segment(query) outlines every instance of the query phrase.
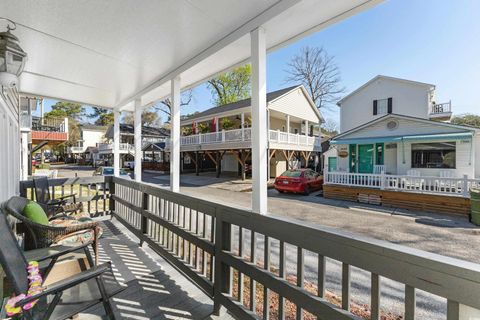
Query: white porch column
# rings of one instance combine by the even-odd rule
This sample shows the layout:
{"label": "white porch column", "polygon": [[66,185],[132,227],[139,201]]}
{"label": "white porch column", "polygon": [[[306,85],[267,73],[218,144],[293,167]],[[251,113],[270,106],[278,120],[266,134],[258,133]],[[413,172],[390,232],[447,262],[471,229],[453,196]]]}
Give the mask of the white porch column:
{"label": "white porch column", "polygon": [[288,133],[290,133],[290,115],[287,114],[286,127],[287,134]]}
{"label": "white porch column", "polygon": [[309,122],[307,119],[305,122],[305,135],[308,136],[309,134]]}
{"label": "white porch column", "polygon": [[27,180],[28,178],[29,159],[28,140],[28,131],[21,131],[21,159],[22,163],[21,168],[21,180]]}
{"label": "white porch column", "polygon": [[117,108],[113,111],[114,115],[114,127],[113,142],[113,146],[114,162],[113,160],[114,168],[114,175],[118,177],[120,173],[120,154],[119,150],[120,140],[120,112]]}
{"label": "white porch column", "polygon": [[241,114],[241,126],[242,132],[241,130],[242,137],[242,141],[244,141],[244,127],[245,115],[243,111]]}
{"label": "white porch column", "polygon": [[180,77],[178,76],[171,80],[171,98],[172,102],[171,113],[171,130],[170,163],[170,190],[175,192],[179,192],[180,178],[179,176],[180,172]]}
{"label": "white porch column", "polygon": [[267,148],[267,121],[266,98],[266,54],[265,31],[261,26],[251,32],[251,54],[252,76],[252,139],[252,209],[254,213],[267,214],[267,165],[268,161]]}
{"label": "white porch column", "polygon": [[141,135],[142,127],[142,116],[141,99],[136,99],[134,105],[134,142],[135,150],[134,171],[135,181],[140,182],[142,181],[142,162],[141,164],[142,156],[142,147],[141,149],[142,143]]}

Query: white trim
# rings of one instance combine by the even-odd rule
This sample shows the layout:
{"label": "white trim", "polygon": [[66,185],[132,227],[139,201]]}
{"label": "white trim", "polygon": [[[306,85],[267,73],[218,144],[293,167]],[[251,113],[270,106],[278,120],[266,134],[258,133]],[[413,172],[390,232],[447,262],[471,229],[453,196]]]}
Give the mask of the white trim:
{"label": "white trim", "polygon": [[447,123],[430,120],[419,118],[402,115],[391,113],[371,121],[349,130],[334,137],[331,139],[336,140],[342,138],[348,135],[375,124],[389,118],[398,118],[406,120],[415,121],[436,125],[442,127],[446,127],[459,129],[472,132],[476,132],[480,130],[475,128]]}

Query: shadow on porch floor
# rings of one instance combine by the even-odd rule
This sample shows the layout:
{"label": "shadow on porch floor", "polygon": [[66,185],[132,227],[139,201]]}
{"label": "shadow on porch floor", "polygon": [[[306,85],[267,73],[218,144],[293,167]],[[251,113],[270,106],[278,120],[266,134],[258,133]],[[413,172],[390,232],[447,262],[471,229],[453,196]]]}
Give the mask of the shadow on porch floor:
{"label": "shadow on porch floor", "polygon": [[[115,277],[127,288],[112,299],[117,319],[134,319],[138,320],[151,319],[205,319],[210,317],[213,309],[213,301],[197,287],[148,247],[139,247],[138,242],[135,237],[114,219],[101,222],[105,232],[99,245],[99,263],[111,261]],[[105,318],[103,306],[99,304],[95,307],[88,310],[80,315],[79,320]]]}

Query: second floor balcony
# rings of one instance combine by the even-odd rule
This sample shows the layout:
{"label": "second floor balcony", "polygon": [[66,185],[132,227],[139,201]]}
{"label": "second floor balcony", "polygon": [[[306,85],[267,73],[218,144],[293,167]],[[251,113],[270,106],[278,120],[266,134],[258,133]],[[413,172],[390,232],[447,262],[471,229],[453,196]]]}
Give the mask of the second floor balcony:
{"label": "second floor balcony", "polygon": [[[225,130],[214,132],[194,134],[181,137],[181,151],[208,150],[217,150],[225,148],[238,149],[251,147],[251,128],[242,128],[244,129]],[[277,130],[269,130],[269,148],[274,149],[296,150],[309,151],[320,151],[321,145],[321,141],[320,137],[303,135],[296,133],[290,133]],[[166,149],[170,149],[170,140],[166,140]]]}
{"label": "second floor balcony", "polygon": [[432,104],[429,111],[429,115],[430,119],[441,120],[446,121],[451,119],[452,114],[451,101],[444,103],[438,103],[440,104],[434,103]]}

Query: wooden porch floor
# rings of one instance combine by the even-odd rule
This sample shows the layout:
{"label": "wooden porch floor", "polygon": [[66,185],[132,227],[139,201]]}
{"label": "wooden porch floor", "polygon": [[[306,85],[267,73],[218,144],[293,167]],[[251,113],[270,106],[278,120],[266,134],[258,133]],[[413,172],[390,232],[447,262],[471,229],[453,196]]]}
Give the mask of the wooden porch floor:
{"label": "wooden porch floor", "polygon": [[[158,255],[145,245],[139,248],[138,239],[114,219],[101,222],[105,232],[101,239],[99,249],[99,263],[112,261],[113,270],[117,280],[127,288],[113,298],[114,311],[117,319],[133,319],[137,320],[152,319],[186,319],[193,320],[210,318],[213,308],[213,301],[199,289]],[[79,320],[90,319],[100,319],[105,317],[103,306],[99,305],[79,315]]]}

